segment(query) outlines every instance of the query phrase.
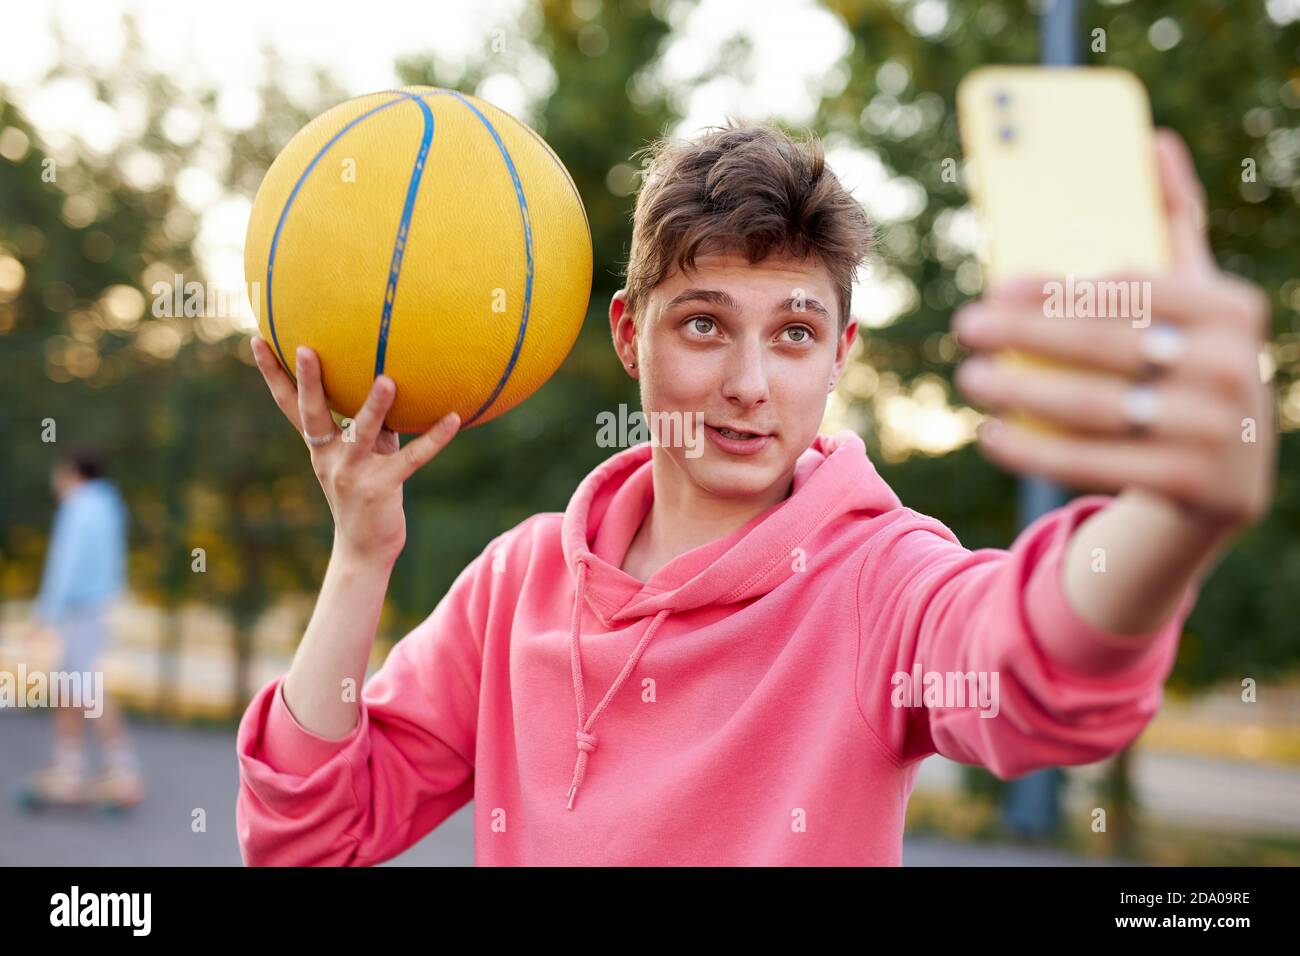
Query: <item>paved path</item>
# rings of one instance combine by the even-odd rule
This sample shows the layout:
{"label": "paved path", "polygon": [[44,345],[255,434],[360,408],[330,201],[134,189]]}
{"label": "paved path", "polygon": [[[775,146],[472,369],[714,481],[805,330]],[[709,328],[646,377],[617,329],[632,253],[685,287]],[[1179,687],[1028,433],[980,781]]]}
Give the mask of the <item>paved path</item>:
{"label": "paved path", "polygon": [[[234,809],[238,778],[232,731],[183,729],[160,723],[131,721],[131,735],[152,787],[148,799],[126,815],[114,816],[82,811],[56,810],[33,815],[21,814],[11,794],[24,772],[48,760],[53,725],[47,712],[0,711],[0,781],[6,796],[0,807],[0,866],[53,865],[242,865],[234,832]],[[1006,846],[964,845],[926,838],[906,840],[903,857],[908,865],[1076,865],[1090,862],[1055,851]],[[1237,775],[1255,795],[1281,787],[1280,799],[1294,799],[1295,774],[1283,778],[1261,777],[1239,766],[1213,772],[1208,786],[1198,784],[1208,771],[1203,767],[1163,767],[1164,788],[1187,804],[1195,792],[1208,793],[1213,800],[1235,798],[1223,782]],[[406,853],[385,865],[473,865],[472,805],[464,807]],[[928,760],[920,785],[941,787],[952,781],[951,766]],[[193,813],[198,807],[206,812],[206,832],[192,830]],[[1291,803],[1288,820],[1297,814],[1296,803]]]}
{"label": "paved path", "polygon": [[[0,712],[0,778],[6,794],[0,810],[0,866],[45,865],[193,865],[242,866],[235,834],[234,810],[238,776],[232,731],[183,729],[159,723],[132,721],[129,732],[152,788],[145,802],[121,816],[61,808],[28,815],[18,809],[11,793],[24,772],[48,760],[53,725],[47,712]],[[473,863],[472,807],[467,806],[390,865],[460,865]],[[206,832],[193,833],[192,822],[196,807],[206,812]]]}
{"label": "paved path", "polygon": [[[1133,755],[1131,769],[1133,786],[1146,812],[1172,824],[1243,835],[1300,837],[1300,767],[1206,758],[1194,756],[1138,750]],[[918,775],[917,789],[947,792],[958,788],[961,765],[937,755],[925,760]],[[1095,798],[1084,778],[1094,780],[1101,775],[1102,764],[1072,770],[1074,782],[1065,795],[1068,807],[1086,816]]]}

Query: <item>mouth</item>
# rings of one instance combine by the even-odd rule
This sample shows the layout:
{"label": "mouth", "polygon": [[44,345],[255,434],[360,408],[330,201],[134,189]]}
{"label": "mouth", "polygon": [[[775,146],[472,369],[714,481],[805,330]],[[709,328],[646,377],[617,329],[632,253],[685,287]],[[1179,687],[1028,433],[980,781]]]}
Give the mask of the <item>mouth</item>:
{"label": "mouth", "polygon": [[705,424],[712,428],[724,437],[733,440],[746,440],[771,437],[771,433],[766,432],[746,430],[707,423]]}
{"label": "mouth", "polygon": [[731,438],[736,441],[745,441],[751,438],[766,438],[768,434],[760,432],[737,432],[735,428],[719,428],[717,433],[726,438]]}
{"label": "mouth", "polygon": [[706,423],[706,431],[714,447],[727,454],[743,456],[754,455],[762,451],[773,437],[771,433],[761,432]]}

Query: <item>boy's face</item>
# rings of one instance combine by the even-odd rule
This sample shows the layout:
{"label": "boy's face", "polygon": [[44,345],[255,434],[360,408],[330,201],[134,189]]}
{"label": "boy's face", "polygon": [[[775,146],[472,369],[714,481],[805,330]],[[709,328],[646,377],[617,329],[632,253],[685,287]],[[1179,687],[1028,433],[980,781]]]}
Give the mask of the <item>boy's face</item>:
{"label": "boy's face", "polygon": [[65,464],[59,462],[51,471],[51,486],[56,498],[61,501],[74,489],[79,482],[79,476],[75,469],[71,468]]}
{"label": "boy's face", "polygon": [[[655,452],[672,462],[674,471],[705,494],[721,498],[759,497],[771,504],[785,497],[797,457],[810,446],[823,419],[827,397],[842,370],[857,329],[854,322],[838,333],[838,298],[828,271],[819,262],[780,256],[753,265],[741,254],[722,253],[696,256],[696,268],[684,274],[676,270],[650,293],[636,330],[618,292],[609,311],[614,339],[624,363],[637,363],[629,372],[640,380],[643,410],[663,447]],[[682,430],[668,435],[654,424],[658,413],[660,423],[681,420]],[[737,440],[732,431],[756,436]]]}

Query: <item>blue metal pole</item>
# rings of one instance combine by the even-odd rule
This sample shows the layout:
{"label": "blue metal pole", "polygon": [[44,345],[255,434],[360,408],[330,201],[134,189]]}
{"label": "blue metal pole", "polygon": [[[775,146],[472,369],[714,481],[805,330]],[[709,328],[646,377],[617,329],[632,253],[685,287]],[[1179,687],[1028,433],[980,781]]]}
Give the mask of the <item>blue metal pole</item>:
{"label": "blue metal pole", "polygon": [[[1058,829],[1060,817],[1060,792],[1064,784],[1064,772],[1058,768],[1049,768],[1010,782],[1007,788],[1002,810],[1004,825],[1021,836],[1040,837],[1054,833]],[[1080,47],[1078,29],[1080,6],[1078,0],[1048,0],[1039,24],[1040,62],[1047,66],[1068,66],[1078,64]],[[1068,497],[1066,491],[1056,484],[1041,478],[1025,477],[1020,480],[1018,488],[1018,524],[1022,530],[1042,515],[1066,503]]]}
{"label": "blue metal pole", "polygon": [[1080,7],[1078,0],[1047,0],[1044,12],[1040,21],[1040,60],[1043,65],[1054,66],[1064,66],[1077,65],[1080,61],[1078,27]]}

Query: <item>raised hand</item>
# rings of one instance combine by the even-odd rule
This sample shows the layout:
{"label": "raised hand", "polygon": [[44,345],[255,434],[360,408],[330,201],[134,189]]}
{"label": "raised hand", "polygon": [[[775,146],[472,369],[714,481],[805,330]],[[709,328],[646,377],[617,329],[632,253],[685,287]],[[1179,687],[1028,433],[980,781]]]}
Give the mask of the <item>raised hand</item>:
{"label": "raised hand", "polygon": [[254,337],[251,343],[255,360],[280,410],[307,442],[313,469],[326,496],[335,524],[335,546],[351,557],[392,564],[405,544],[405,524],[401,489],[406,479],[440,452],[458,431],[461,419],[453,411],[421,435],[401,446],[397,433],[383,425],[396,394],[396,383],[386,375],[377,376],[350,434],[345,435],[332,418],[323,391],[320,360],[311,348],[299,347],[296,354],[296,387],[263,338]]}

